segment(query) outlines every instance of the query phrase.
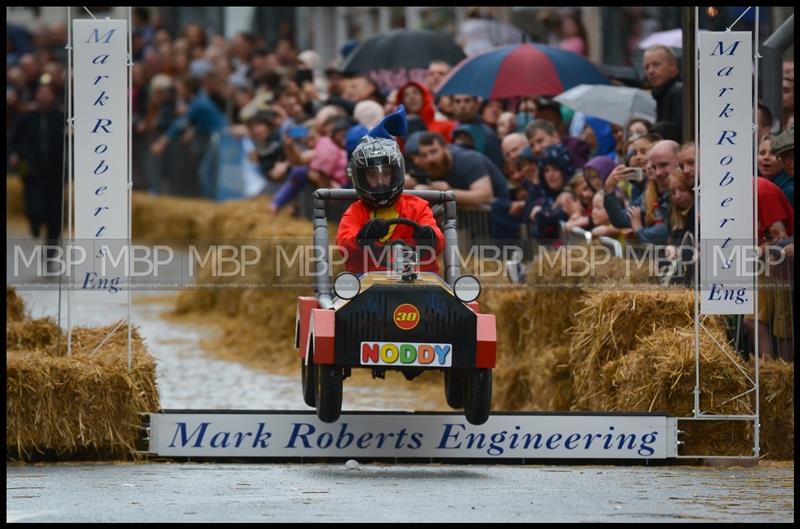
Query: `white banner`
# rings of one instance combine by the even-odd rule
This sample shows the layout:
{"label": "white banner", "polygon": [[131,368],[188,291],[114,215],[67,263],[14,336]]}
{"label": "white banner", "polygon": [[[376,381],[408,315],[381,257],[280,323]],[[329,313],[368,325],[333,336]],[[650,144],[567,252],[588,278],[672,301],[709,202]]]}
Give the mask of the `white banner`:
{"label": "white banner", "polygon": [[189,411],[150,414],[150,452],[163,456],[180,457],[227,457],[304,458],[308,457],[379,458],[524,458],[662,459],[676,456],[675,432],[668,436],[668,417],[655,415],[493,414],[484,425],[473,426],[459,413],[416,414],[410,413],[344,413],[335,424],[322,423],[313,412],[240,412],[224,413]]}
{"label": "white banner", "polygon": [[701,314],[751,314],[754,310],[754,273],[756,262],[754,239],[754,165],[753,59],[751,32],[702,32],[698,37],[699,127],[698,149],[699,153],[699,206]]}
{"label": "white banner", "polygon": [[128,290],[122,288],[129,265],[127,251],[130,212],[128,206],[128,127],[127,22],[123,20],[73,20],[74,72],[74,137],[75,243],[86,249],[87,261],[72,271],[74,284],[78,289],[75,297],[76,301],[86,303],[128,303]]}

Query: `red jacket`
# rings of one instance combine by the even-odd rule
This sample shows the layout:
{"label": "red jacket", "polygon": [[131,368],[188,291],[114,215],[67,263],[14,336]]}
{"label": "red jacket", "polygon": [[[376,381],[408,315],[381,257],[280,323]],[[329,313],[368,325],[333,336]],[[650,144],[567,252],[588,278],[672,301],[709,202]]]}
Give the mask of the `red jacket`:
{"label": "red jacket", "polygon": [[[380,252],[376,251],[373,257],[364,254],[364,248],[356,241],[356,237],[361,228],[370,220],[379,216],[386,219],[397,218],[405,218],[433,228],[436,239],[436,252],[438,256],[444,250],[444,237],[434,218],[427,201],[418,197],[404,194],[400,196],[398,201],[392,207],[377,211],[370,208],[360,200],[352,204],[345,212],[340,222],[337,235],[337,244],[347,252],[347,258],[345,264],[346,270],[352,273],[358,273],[370,271],[384,271],[387,267],[378,265],[374,262],[381,256]],[[380,243],[401,239],[410,243],[414,241],[413,236],[413,230],[410,226],[397,224],[389,226],[389,236]],[[438,261],[434,260],[429,263],[424,262],[429,260],[423,255],[420,259],[420,270],[439,273]],[[384,244],[376,244],[381,251]]]}
{"label": "red jacket", "polygon": [[793,236],[794,210],[788,199],[780,188],[770,181],[762,177],[757,177],[758,222],[756,238],[759,245],[765,242],[767,232],[772,224],[778,221],[782,221],[787,231],[787,235]]}
{"label": "red jacket", "polygon": [[418,115],[425,124],[429,132],[436,132],[442,135],[447,143],[452,142],[452,132],[457,124],[452,121],[442,121],[434,119],[436,110],[433,97],[429,89],[423,84],[413,81],[409,81],[398,89],[397,98],[397,103],[403,103],[402,94],[409,86],[415,86],[421,91],[423,100],[422,107]]}

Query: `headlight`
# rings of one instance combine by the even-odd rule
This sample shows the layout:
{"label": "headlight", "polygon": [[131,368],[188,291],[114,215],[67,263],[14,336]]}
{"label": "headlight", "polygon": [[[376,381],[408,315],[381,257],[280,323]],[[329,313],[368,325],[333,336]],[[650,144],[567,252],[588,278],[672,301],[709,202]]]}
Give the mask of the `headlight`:
{"label": "headlight", "polygon": [[456,280],[453,288],[455,296],[461,301],[466,303],[474,301],[479,297],[481,290],[480,283],[476,277],[469,275],[463,275]]}
{"label": "headlight", "polygon": [[351,299],[359,294],[361,286],[358,277],[351,273],[347,272],[341,272],[336,278],[334,282],[334,292],[340,299]]}

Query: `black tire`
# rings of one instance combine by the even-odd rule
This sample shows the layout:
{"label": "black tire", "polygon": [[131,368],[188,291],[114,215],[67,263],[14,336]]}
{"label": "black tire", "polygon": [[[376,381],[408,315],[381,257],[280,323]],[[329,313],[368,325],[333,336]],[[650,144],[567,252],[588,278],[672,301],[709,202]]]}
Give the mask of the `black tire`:
{"label": "black tire", "polygon": [[[301,359],[301,374],[303,398],[306,404],[312,408],[316,407],[316,372],[314,364],[310,362],[314,359],[308,358],[310,365],[306,365],[305,359]],[[308,354],[311,354],[310,350]]]}
{"label": "black tire", "polygon": [[465,416],[468,422],[474,425],[480,425],[485,423],[488,419],[491,410],[492,388],[492,370],[487,368],[477,368],[473,369],[469,369],[466,374],[465,409]]}
{"label": "black tire", "polygon": [[338,420],[341,415],[343,383],[342,369],[337,366],[333,365],[315,364],[316,391],[315,391],[317,415],[321,421],[328,423],[332,423]]}
{"label": "black tire", "polygon": [[463,369],[454,368],[444,369],[444,385],[446,401],[451,408],[456,409],[460,409],[464,407],[465,391],[465,375]]}

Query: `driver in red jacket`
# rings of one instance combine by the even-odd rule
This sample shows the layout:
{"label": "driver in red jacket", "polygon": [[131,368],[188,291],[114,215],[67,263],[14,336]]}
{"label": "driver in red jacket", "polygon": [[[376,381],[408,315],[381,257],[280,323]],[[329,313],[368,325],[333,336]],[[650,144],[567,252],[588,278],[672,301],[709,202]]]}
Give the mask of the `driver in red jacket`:
{"label": "driver in red jacket", "polygon": [[[387,270],[386,262],[379,258],[385,245],[400,239],[420,249],[419,262],[421,271],[439,272],[439,267],[432,250],[438,255],[444,249],[444,237],[434,218],[427,201],[418,197],[402,194],[405,175],[404,159],[396,142],[391,138],[376,136],[382,132],[388,137],[382,123],[364,137],[354,151],[348,166],[348,172],[359,199],[347,209],[340,222],[337,235],[337,244],[347,252],[345,267],[347,271],[354,273]],[[401,224],[386,225],[388,220],[399,217],[412,220],[420,225],[417,229]],[[373,246],[374,252],[364,252],[367,246]],[[401,107],[400,112],[404,122],[405,115]],[[388,115],[384,122],[398,114]]]}

